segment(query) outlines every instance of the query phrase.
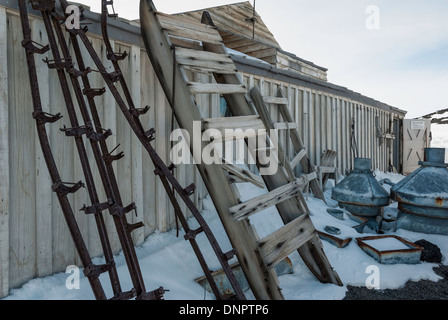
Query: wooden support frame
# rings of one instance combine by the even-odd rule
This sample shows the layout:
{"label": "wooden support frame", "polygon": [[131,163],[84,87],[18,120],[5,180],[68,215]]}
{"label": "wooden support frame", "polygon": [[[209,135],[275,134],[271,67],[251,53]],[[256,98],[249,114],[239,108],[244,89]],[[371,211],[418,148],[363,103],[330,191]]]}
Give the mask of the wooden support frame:
{"label": "wooden support frame", "polygon": [[[256,298],[263,300],[277,300],[283,298],[275,271],[265,268],[258,251],[257,235],[248,221],[235,222],[226,209],[239,203],[239,197],[230,184],[220,184],[215,181],[227,181],[227,173],[218,165],[205,165],[199,164],[197,167],[208,190],[213,199],[217,211],[243,269],[249,284]],[[158,18],[164,15],[158,14],[151,0],[140,0],[140,12],[142,33],[148,54],[157,74],[165,93],[169,100],[179,126],[193,136],[193,121],[202,121],[202,116],[186,85],[179,85],[188,82],[181,70],[177,68],[173,59],[173,46],[163,29]],[[194,150],[193,142],[190,141],[190,150]],[[205,147],[207,143],[203,142],[198,147]],[[177,83],[176,90],[173,91],[173,83]],[[223,45],[221,40],[218,45]],[[210,42],[216,45],[216,41]],[[175,103],[177,101],[183,103]]]}
{"label": "wooden support frame", "polygon": [[308,178],[300,178],[293,182],[273,190],[266,194],[264,194],[237,205],[233,207],[229,208],[229,212],[235,220],[240,221],[249,217],[254,214],[264,210],[269,207],[276,205],[291,198],[296,196],[303,191],[303,189],[309,182]]}
{"label": "wooden support frame", "polygon": [[[260,253],[259,244],[255,230],[246,218],[236,223],[227,210],[239,204],[239,196],[235,186],[227,182],[227,173],[218,165],[204,165],[200,161],[196,161],[201,174],[232,244],[253,292],[257,299],[283,299],[276,275],[266,263],[265,258]],[[170,101],[172,108],[180,127],[192,134],[194,121],[202,121],[201,113],[187,87],[189,80],[182,67],[173,57],[177,57],[175,47],[170,43],[169,30],[163,28],[157,18],[158,14],[151,0],[141,0],[140,12],[143,37],[151,61],[154,66],[166,95]],[[323,251],[317,232],[311,224],[312,235],[300,248],[296,248],[310,269],[320,281],[342,284],[339,278],[330,265]],[[297,196],[276,204],[277,208],[284,223],[288,224],[303,215],[308,216],[309,211],[302,194],[298,192]],[[234,117],[256,116],[256,111],[255,107],[247,94],[237,93],[223,95],[231,113]],[[282,169],[273,174],[262,176],[269,191],[296,181],[288,162],[284,168],[287,172]],[[218,69],[213,73],[216,83],[230,85],[243,85],[242,79],[238,74],[225,72],[226,68],[222,68],[223,72]],[[203,50],[219,55],[229,54],[221,40],[218,44],[215,40],[209,41],[208,36],[201,39],[192,36],[191,39],[202,40]],[[200,145],[190,142],[190,149],[194,155],[198,147],[206,147],[203,140]],[[214,29],[211,18],[205,14],[203,20],[208,26],[209,31]],[[284,156],[279,148],[279,155],[281,163],[285,163]],[[265,130],[269,129],[264,122]],[[175,82],[176,90],[172,89]]]}

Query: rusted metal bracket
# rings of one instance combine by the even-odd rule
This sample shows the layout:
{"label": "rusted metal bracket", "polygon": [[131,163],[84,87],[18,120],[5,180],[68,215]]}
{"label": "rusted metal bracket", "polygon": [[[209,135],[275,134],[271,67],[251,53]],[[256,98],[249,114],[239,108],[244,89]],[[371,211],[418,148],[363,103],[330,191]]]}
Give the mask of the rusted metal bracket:
{"label": "rusted metal bracket", "polygon": [[108,201],[101,203],[95,204],[91,206],[88,206],[84,205],[80,210],[80,211],[84,211],[85,214],[96,214],[108,209],[114,205],[113,199],[108,199]]}
{"label": "rusted metal bracket", "polygon": [[62,117],[61,113],[58,113],[54,115],[44,112],[41,110],[35,110],[32,115],[35,120],[41,125],[48,123],[53,123],[61,119]]}
{"label": "rusted metal bracket", "polygon": [[[114,295],[111,299],[163,299],[164,289],[160,288],[152,292],[146,291],[131,236],[132,231],[144,225],[141,223],[129,224],[124,214],[137,208],[134,203],[123,208],[121,198],[113,168],[111,164],[123,156],[123,154],[113,155],[108,150],[105,139],[113,133],[109,130],[102,129],[101,123],[93,97],[104,94],[105,89],[92,89],[87,76],[92,70],[84,65],[75,32],[69,32],[70,38],[79,68],[75,70],[68,45],[61,26],[66,17],[56,12],[53,0],[31,0],[34,9],[41,12],[49,42],[48,46],[35,45],[31,38],[31,32],[25,0],[19,0],[19,7],[24,39],[22,44],[26,52],[34,110],[33,117],[36,121],[41,148],[53,183],[52,189],[57,195],[66,221],[84,268],[84,272],[90,283],[96,299],[107,299],[99,278],[100,274],[108,272]],[[52,115],[42,111],[34,54],[42,54],[51,49],[53,60],[47,58],[43,60],[49,67],[57,72],[70,122],[71,128],[64,127],[62,131],[68,136],[74,137],[86,182],[70,183],[62,182],[51,149],[46,131],[45,124],[55,122],[61,118],[61,114]],[[94,265],[88,252],[68,198],[69,194],[78,191],[82,186],[87,188],[92,205],[85,205],[81,210],[88,214],[93,214],[97,226],[106,264],[97,266]],[[134,288],[128,291],[122,291],[103,217],[105,209],[112,215]],[[108,198],[107,202],[100,203],[82,136],[85,135],[89,139],[104,189]],[[84,124],[79,124],[72,99],[72,91],[75,95]],[[115,72],[108,77],[116,80],[121,76]],[[90,114],[83,98],[87,98],[90,109]],[[83,82],[84,92],[81,88],[79,81]],[[73,90],[70,90],[67,74]],[[80,31],[86,32],[88,28],[84,27]]]}
{"label": "rusted metal bracket", "polygon": [[[67,182],[57,181],[54,185],[53,183],[52,189],[53,191],[61,196],[65,196],[68,194],[77,192],[80,188],[85,188],[84,182],[80,181],[76,183],[71,183]],[[72,186],[67,186],[70,185]]]}

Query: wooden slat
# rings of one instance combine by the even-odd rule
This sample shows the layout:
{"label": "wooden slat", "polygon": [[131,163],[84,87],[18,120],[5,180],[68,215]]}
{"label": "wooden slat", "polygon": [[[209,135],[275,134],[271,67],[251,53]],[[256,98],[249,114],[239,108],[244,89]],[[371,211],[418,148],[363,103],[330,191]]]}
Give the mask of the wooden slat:
{"label": "wooden slat", "polygon": [[287,98],[277,97],[269,96],[265,96],[264,95],[263,100],[266,104],[271,104],[288,105],[289,103],[289,102]]}
{"label": "wooden slat", "polygon": [[248,90],[242,85],[230,85],[222,84],[206,83],[206,84],[195,82],[189,82],[187,85],[189,89],[192,94],[229,94],[240,93],[245,94]]}
{"label": "wooden slat", "polygon": [[184,67],[188,67],[194,71],[203,72],[214,72],[222,74],[235,74],[237,71],[233,61],[227,54],[221,54],[184,48],[176,47],[176,59],[179,64]]}
{"label": "wooden slat", "polygon": [[[39,250],[36,263],[36,274],[39,278],[53,274],[53,243],[52,228],[53,218],[51,214],[52,201],[51,180],[45,161],[37,133],[35,138],[36,164],[36,172],[45,173],[36,175],[36,186],[35,190],[36,194],[35,211],[37,231],[36,236],[36,246]],[[41,43],[48,43],[44,23],[39,19],[34,19],[31,22],[32,36],[32,40]],[[50,86],[40,86],[40,93],[41,105],[44,112],[51,113],[50,106]],[[37,75],[38,79],[49,79],[51,71],[41,59],[35,59]]]}
{"label": "wooden slat", "polygon": [[261,129],[265,128],[263,123],[258,115],[253,116],[245,116],[231,117],[213,118],[203,119],[202,126],[203,130],[210,129],[236,129],[240,128],[242,129],[247,128],[251,128],[255,130]]}
{"label": "wooden slat", "polygon": [[[204,132],[204,139],[210,139],[207,141],[211,141],[212,137],[214,142],[239,140],[244,139],[252,139],[258,136],[266,136],[266,130],[264,130],[264,124],[258,116],[243,116],[239,117],[232,117],[216,118],[202,119],[202,129]],[[206,131],[209,129],[215,129],[220,131],[220,136],[216,135],[214,131]]]}
{"label": "wooden slat", "polygon": [[[6,296],[9,291],[9,256],[10,252],[9,241],[9,166],[9,111],[8,94],[1,94],[0,97],[0,201],[0,289],[0,297]],[[5,8],[0,8],[0,29],[5,31],[0,33],[0,66],[0,90],[7,93],[8,81],[7,67],[8,63],[7,56],[7,17]]]}
{"label": "wooden slat", "polygon": [[275,129],[282,130],[297,129],[298,127],[296,123],[294,122],[290,122],[288,123],[275,123],[274,126]]}
{"label": "wooden slat", "polygon": [[307,152],[305,148],[302,148],[297,154],[294,158],[290,163],[291,168],[294,169],[300,162],[306,154],[306,152]]}
{"label": "wooden slat", "polygon": [[[273,270],[269,270],[261,263],[261,258],[258,251],[258,245],[255,232],[251,225],[247,223],[236,223],[228,213],[227,209],[238,203],[238,196],[234,190],[234,185],[226,183],[228,175],[217,165],[206,165],[198,161],[197,166],[218,213],[222,223],[236,252],[239,261],[245,261],[242,267],[255,298],[260,300],[279,299],[284,298],[278,287],[278,280]],[[175,97],[176,103],[172,105],[179,127],[187,131],[192,137],[195,130],[194,123],[202,120],[203,116],[191,97],[185,85],[181,85],[185,79],[183,74],[177,70],[172,57],[169,44],[157,28],[158,23],[153,13],[155,9],[152,1],[141,1],[142,8],[141,13],[142,35],[148,48],[147,52],[155,66],[155,70],[167,97]],[[173,81],[179,84],[175,91],[171,90]],[[206,147],[205,142],[200,140],[199,148]],[[191,143],[191,150],[194,155],[195,147]],[[220,53],[225,53],[224,47]]]}
{"label": "wooden slat", "polygon": [[205,41],[211,43],[222,44],[222,40],[221,37],[216,29],[212,27],[197,23],[192,23],[185,21],[181,21],[181,19],[171,16],[160,14],[158,16],[163,30],[167,31],[169,35],[190,39],[194,40]]}
{"label": "wooden slat", "polygon": [[[291,130],[291,141],[293,145],[295,151],[298,152],[305,147],[298,131],[299,130]],[[325,203],[325,198],[321,189],[317,181],[313,180],[310,185],[313,192],[314,196],[324,201]],[[313,171],[311,163],[308,157],[303,157],[300,161],[302,167],[303,173],[309,173]],[[289,110],[286,106],[282,106],[279,110],[283,118],[287,122],[294,122],[291,114]],[[281,87],[278,92],[278,96],[281,98],[285,98],[285,95]]]}
{"label": "wooden slat", "polygon": [[223,164],[222,167],[224,170],[241,179],[242,181],[249,182],[260,188],[264,188],[264,183],[261,177],[256,175],[248,170],[232,164]]}
{"label": "wooden slat", "polygon": [[270,207],[292,198],[296,196],[302,192],[303,188],[308,182],[307,178],[302,177],[289,184],[280,187],[266,194],[261,195],[238,205],[229,208],[229,212],[235,220],[240,221],[245,219],[254,214],[264,210]]}
{"label": "wooden slat", "polygon": [[308,215],[302,215],[265,238],[259,241],[259,247],[263,258],[268,268],[272,268],[290,254],[312,239],[316,234],[313,224]]}

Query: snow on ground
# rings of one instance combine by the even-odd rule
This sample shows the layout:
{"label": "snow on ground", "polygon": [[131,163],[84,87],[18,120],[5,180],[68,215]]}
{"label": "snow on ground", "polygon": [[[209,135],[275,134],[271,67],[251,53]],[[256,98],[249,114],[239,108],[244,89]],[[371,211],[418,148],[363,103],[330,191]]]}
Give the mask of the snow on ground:
{"label": "snow on ground", "polygon": [[[353,239],[348,246],[342,249],[334,246],[328,242],[322,241],[325,252],[331,264],[344,283],[342,287],[330,284],[322,284],[314,277],[305,265],[296,251],[290,255],[293,266],[294,273],[278,277],[286,300],[339,300],[344,298],[347,290],[346,285],[364,286],[371,272],[367,272],[369,266],[378,266],[380,273],[380,289],[394,289],[402,287],[409,280],[417,281],[425,279],[435,281],[441,279],[432,271],[436,264],[423,262],[416,265],[401,264],[391,265],[383,265],[378,263],[358,247],[355,238],[378,234],[366,227],[363,234],[359,234],[352,227],[356,224],[344,213],[344,220],[339,220],[328,214],[327,208],[337,208],[337,202],[331,199],[331,189],[334,185],[334,181],[330,180],[325,191],[327,204],[311,195],[305,195],[311,214],[311,218],[317,229],[322,230],[328,225],[338,227],[341,231],[340,238],[352,237]],[[148,237],[144,244],[136,248],[147,291],[153,290],[161,286],[171,291],[165,293],[165,300],[193,300],[214,299],[213,295],[207,292],[193,280],[203,275],[203,274],[189,243],[183,239],[183,232],[178,239],[175,230],[165,233],[156,233]],[[81,273],[80,288],[71,290],[66,289],[66,282],[70,273],[60,273],[50,276],[31,280],[20,288],[12,290],[5,300],[50,299],[65,300],[94,299],[88,281]],[[275,208],[270,208],[250,218],[260,237],[264,237],[283,225]],[[231,247],[211,200],[208,196],[204,202],[203,214],[225,253]],[[448,254],[448,236],[421,234],[400,229],[395,232],[391,229],[385,234],[394,234],[412,241],[425,239],[438,245],[442,251],[444,265]],[[212,270],[221,268],[204,235],[200,234],[197,239]],[[116,256],[117,267],[124,291],[132,287],[123,255]],[[250,184],[240,184],[239,189],[243,201],[267,192]],[[375,174],[378,181],[387,178],[395,183],[401,180],[403,176],[391,173],[383,173],[376,170]],[[384,210],[394,217],[397,213],[397,204],[393,203]],[[102,275],[101,280],[110,298],[111,292],[106,275]],[[190,219],[191,227],[197,226],[195,221]],[[253,299],[251,292],[245,292],[248,298]],[[102,263],[101,259],[95,258],[94,263]],[[384,188],[389,191],[391,186],[384,184]]]}

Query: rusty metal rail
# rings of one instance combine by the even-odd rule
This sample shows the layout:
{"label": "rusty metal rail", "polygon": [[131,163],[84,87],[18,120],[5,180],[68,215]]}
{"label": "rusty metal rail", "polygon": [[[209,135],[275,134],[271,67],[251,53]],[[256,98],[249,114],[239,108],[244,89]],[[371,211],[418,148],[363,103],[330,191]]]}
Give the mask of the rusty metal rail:
{"label": "rusty metal rail", "polygon": [[[97,92],[89,86],[87,75],[91,70],[80,63],[80,70],[75,69],[61,26],[61,21],[65,21],[65,17],[58,14],[55,9],[55,1],[37,0],[30,1],[33,9],[40,11],[48,35],[49,45],[43,46],[36,46],[31,39],[31,33],[25,0],[19,0],[20,13],[24,39],[22,43],[26,51],[34,110],[33,115],[36,121],[38,134],[41,146],[53,184],[52,189],[57,195],[69,229],[81,260],[84,267],[84,273],[89,280],[96,299],[108,299],[99,278],[101,274],[108,272],[113,292],[113,299],[162,299],[165,290],[160,288],[151,292],[146,292],[131,236],[131,232],[144,224],[128,224],[125,214],[135,209],[135,203],[123,207],[119,193],[117,183],[111,165],[112,161],[120,159],[121,155],[113,156],[108,152],[105,141],[113,132],[101,128],[97,110],[93,98]],[[45,54],[50,49],[54,59],[44,59],[50,69],[56,69],[69,118],[71,127],[60,129],[68,136],[74,138],[77,148],[84,176],[86,182],[68,183],[62,182],[52,152],[45,126],[46,123],[53,123],[61,118],[60,112],[54,116],[44,112],[41,104],[38,80],[36,72],[34,54]],[[81,208],[85,214],[93,215],[97,225],[100,240],[106,263],[102,265],[94,265],[88,252],[67,196],[77,191],[86,185],[92,205]],[[103,216],[105,209],[112,215],[134,287],[128,291],[122,291],[112,251]],[[89,140],[107,197],[106,202],[100,202],[92,172],[83,140],[83,135]],[[68,75],[85,125],[80,125],[77,116],[69,85],[66,75]],[[87,96],[93,119],[91,119],[83,95]],[[77,43],[72,43],[77,56],[81,54]],[[84,93],[81,88],[78,78],[82,78],[84,86]]]}
{"label": "rusty metal rail", "polygon": [[[108,271],[114,294],[113,299],[162,299],[165,291],[162,287],[151,292],[146,291],[131,235],[132,231],[144,225],[142,223],[128,224],[126,214],[137,208],[134,203],[123,206],[112,163],[122,158],[123,154],[112,155],[107,146],[106,140],[113,132],[102,128],[94,98],[105,93],[107,88],[91,88],[88,76],[92,69],[84,64],[79,41],[83,44],[131,128],[148,153],[155,167],[154,173],[159,176],[173,206],[176,215],[186,233],[184,238],[189,241],[217,299],[246,299],[229,265],[229,261],[235,254],[234,249],[224,254],[211,230],[190,198],[195,189],[194,183],[184,189],[173,175],[174,165],[167,166],[159,156],[150,143],[155,139],[155,129],[145,130],[139,118],[148,111],[150,107],[136,108],[118,62],[126,58],[127,54],[114,52],[107,33],[107,19],[117,15],[108,13],[107,6],[112,5],[112,1],[102,0],[101,25],[108,58],[116,70],[108,72],[86,35],[87,27],[67,29],[75,58],[71,57],[69,48],[61,25],[66,21],[68,14],[62,15],[55,10],[55,0],[30,0],[34,10],[40,11],[48,34],[49,45],[38,47],[32,42],[25,0],[19,0],[24,37],[23,45],[26,51],[29,70],[35,118],[42,148],[53,183],[53,189],[57,194],[69,228],[95,295],[96,299],[107,299],[98,276]],[[68,137],[74,137],[91,202],[91,206],[84,206],[82,210],[87,214],[93,214],[97,225],[106,262],[106,265],[94,266],[79,229],[67,196],[85,185],[81,182],[70,185],[61,181],[46,133],[45,124],[55,122],[61,118],[60,114],[50,115],[42,111],[34,58],[34,54],[43,54],[51,49],[53,60],[44,59],[50,69],[56,70],[64,97],[71,127],[61,129]],[[112,215],[134,288],[126,292],[122,292],[102,214],[106,209]],[[221,294],[196,240],[197,235],[204,232],[233,288],[235,295],[227,296]],[[104,202],[100,202],[83,140],[84,135],[89,141],[107,198]],[[195,230],[191,229],[175,195],[177,194],[201,226]],[[78,120],[71,94],[72,89],[82,117],[83,125]],[[59,0],[63,11],[67,12],[68,2],[64,0]],[[123,99],[116,85],[120,85],[124,95]]]}

